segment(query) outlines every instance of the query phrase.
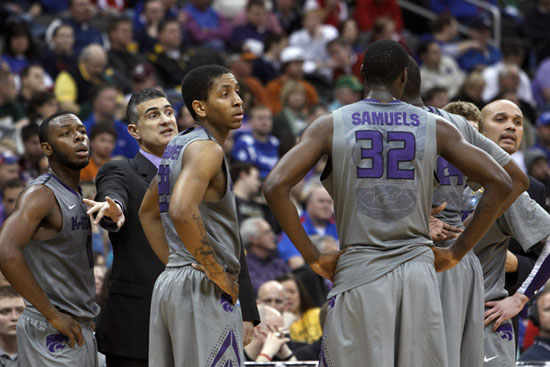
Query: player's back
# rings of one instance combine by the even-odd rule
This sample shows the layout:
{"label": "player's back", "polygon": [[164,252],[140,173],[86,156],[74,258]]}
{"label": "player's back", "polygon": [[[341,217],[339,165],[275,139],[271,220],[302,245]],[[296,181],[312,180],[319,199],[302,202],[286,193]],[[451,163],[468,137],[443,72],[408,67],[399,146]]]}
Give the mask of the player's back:
{"label": "player's back", "polygon": [[[335,202],[335,216],[342,247],[352,247],[340,258],[339,267],[356,267],[361,260],[362,283],[375,279],[403,263],[431,250],[425,245],[432,244],[429,234],[429,219],[432,197],[434,172],[437,152],[435,116],[423,110],[400,101],[382,103],[372,100],[365,100],[343,107],[333,112],[334,125],[332,155],[332,171],[323,181]],[[359,252],[366,256],[352,256]]]}

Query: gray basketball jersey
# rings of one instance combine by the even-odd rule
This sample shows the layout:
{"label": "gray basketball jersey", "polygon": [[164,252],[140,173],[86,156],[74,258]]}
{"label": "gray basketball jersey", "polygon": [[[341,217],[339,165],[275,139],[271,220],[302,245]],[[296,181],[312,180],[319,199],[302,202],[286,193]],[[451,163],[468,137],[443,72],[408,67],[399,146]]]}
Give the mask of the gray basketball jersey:
{"label": "gray basketball jersey", "polygon": [[[474,247],[474,251],[480,260],[482,266],[485,286],[485,301],[500,299],[509,295],[505,289],[505,264],[509,238],[515,238],[520,244],[524,251],[528,251],[539,242],[550,235],[550,215],[533,200],[529,196],[527,192],[523,192],[501,217],[496,220],[485,235]],[[481,195],[480,191],[474,192],[467,187],[464,193],[464,210],[470,212],[475,208]]]}
{"label": "gray basketball jersey", "polygon": [[[463,228],[461,215],[462,198],[466,181],[466,177],[455,167],[442,157],[438,155],[437,162],[437,166],[435,174],[439,185],[434,189],[433,202],[433,206],[438,206],[444,202],[448,203],[442,212],[437,214],[435,217],[441,220],[456,227]],[[498,164],[502,166],[506,165],[511,159],[510,155],[503,150],[495,143],[478,132],[473,127],[464,117],[449,113],[442,109],[431,107],[426,107],[427,110],[442,117],[453,124],[460,132],[467,142],[483,150],[493,157]],[[455,239],[441,243],[435,243],[439,246],[450,246]]]}
{"label": "gray basketball jersey", "polygon": [[333,112],[332,172],[322,181],[335,202],[335,217],[342,248],[350,248],[340,257],[332,295],[375,280],[404,263],[430,250],[429,221],[433,187],[432,182],[436,156],[436,137],[434,116],[423,110],[400,101],[382,103],[372,100],[364,100],[345,106]]}
{"label": "gray basketball jersey", "polygon": [[[41,241],[31,241],[23,250],[23,254],[32,273],[52,304],[58,309],[75,317],[85,319],[93,319],[99,314],[99,307],[95,301],[95,284],[93,270],[93,261],[91,243],[91,224],[88,216],[86,206],[82,201],[82,196],[63,183],[57,176],[47,173],[30,182],[30,185],[45,185],[53,192],[62,214],[62,229],[53,239]],[[32,307],[26,300],[26,305]]]}
{"label": "gray basketball jersey", "polygon": [[[170,195],[182,169],[182,160],[186,147],[192,142],[202,140],[214,140],[203,127],[197,127],[186,130],[173,138],[165,149],[159,168],[158,177],[159,206],[162,223],[170,249],[170,253],[167,267],[177,267],[199,262],[195,258],[187,249],[179,237],[175,229],[171,218],[168,212],[169,205],[177,205],[177,203],[170,203]],[[240,269],[239,257],[240,253],[240,239],[238,229],[238,222],[233,188],[227,164],[224,157],[223,167],[227,178],[225,195],[218,201],[214,202],[203,201],[198,207],[209,238],[219,262],[226,267],[226,271],[232,274],[238,274]]]}

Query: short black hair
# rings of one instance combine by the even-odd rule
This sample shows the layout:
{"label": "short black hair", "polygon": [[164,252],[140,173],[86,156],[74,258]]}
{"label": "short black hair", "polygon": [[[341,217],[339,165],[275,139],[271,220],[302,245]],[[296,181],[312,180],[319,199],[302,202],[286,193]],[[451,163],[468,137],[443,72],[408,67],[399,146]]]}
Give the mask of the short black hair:
{"label": "short black hair", "polygon": [[427,41],[423,41],[418,45],[417,50],[417,52],[419,56],[423,55],[427,53],[429,48],[433,43],[438,43],[434,40],[425,40]]}
{"label": "short black hair", "polygon": [[39,134],[39,126],[33,123],[25,126],[21,129],[21,138],[23,142],[27,142],[28,141],[34,136],[38,136]]}
{"label": "short black hair", "polygon": [[167,18],[160,21],[158,25],[158,33],[159,35],[163,32],[167,25],[173,23],[177,23],[179,27],[179,22],[175,19],[171,18]]}
{"label": "short black hair", "polygon": [[275,44],[280,42],[283,39],[288,37],[284,34],[280,34],[272,33],[265,38],[264,43],[264,50],[267,51]]}
{"label": "short black hair", "polygon": [[432,31],[438,33],[436,32],[441,32],[444,28],[452,23],[455,19],[452,15],[448,14],[441,14],[432,22],[431,27]]}
{"label": "short black hair", "polygon": [[253,165],[249,163],[243,162],[237,162],[231,165],[230,174],[231,177],[234,183],[238,181],[240,176],[243,172],[249,175],[251,170],[257,168]]}
{"label": "short black hair", "polygon": [[18,178],[14,178],[7,181],[1,186],[1,193],[4,197],[4,193],[9,189],[16,188],[22,188],[26,187],[26,184],[23,180]]}
{"label": "short black hair", "polygon": [[117,137],[117,133],[115,128],[112,123],[105,122],[101,122],[103,123],[97,123],[92,126],[90,131],[89,133],[89,137],[90,141],[94,140],[94,138],[101,134],[106,133],[110,134],[111,135],[115,138],[116,141]]}
{"label": "short black hair", "polygon": [[207,101],[209,90],[211,89],[215,79],[224,74],[232,74],[230,70],[225,67],[219,65],[210,65],[206,65],[200,66],[190,71],[183,80],[181,90],[183,99],[188,109],[195,120],[199,120],[192,106],[193,100],[203,101]]}
{"label": "short black hair", "polygon": [[409,56],[408,70],[407,75],[407,80],[404,88],[403,93],[402,99],[406,102],[410,101],[416,98],[420,97],[421,79],[421,75],[419,67],[416,61],[413,57]]}
{"label": "short black hair", "polygon": [[423,98],[425,101],[431,101],[437,94],[445,92],[448,93],[447,89],[444,87],[440,86],[436,86],[427,90],[424,95]]}
{"label": "short black hair", "polygon": [[16,298],[21,297],[19,293],[16,292],[14,288],[10,285],[5,285],[7,286],[1,286],[0,289],[0,299],[7,298]]}
{"label": "short black hair", "polygon": [[401,75],[403,71],[408,65],[409,57],[405,49],[397,42],[390,40],[379,40],[370,45],[365,52],[362,70],[362,76],[367,84],[390,85]]}
{"label": "short black hair", "polygon": [[22,69],[20,73],[20,77],[21,79],[25,78],[29,75],[32,68],[37,67],[41,68],[43,71],[43,67],[39,64],[29,64]]}
{"label": "short black hair", "polygon": [[108,24],[107,28],[107,32],[110,33],[116,30],[117,29],[119,24],[123,23],[127,23],[132,24],[132,20],[125,16],[116,16],[112,18]]}
{"label": "short black hair", "polygon": [[139,118],[139,114],[137,110],[138,105],[144,102],[152,99],[163,98],[167,98],[166,94],[158,89],[152,88],[149,88],[133,93],[128,103],[126,113],[128,123],[133,124],[137,124]]}
{"label": "short black hair", "polygon": [[335,38],[327,43],[326,48],[327,50],[331,48],[332,46],[336,45],[344,48],[348,48],[351,49],[351,46],[345,39],[341,38]]}
{"label": "short black hair", "polygon": [[31,120],[38,118],[38,109],[47,103],[53,100],[56,100],[55,94],[51,91],[38,91],[33,93],[27,107],[27,112]]}
{"label": "short black hair", "polygon": [[43,121],[40,126],[39,131],[39,135],[40,143],[49,142],[49,128],[50,122],[57,118],[61,116],[68,115],[74,115],[74,113],[69,111],[59,111],[50,116]]}
{"label": "short black hair", "polygon": [[248,10],[252,8],[253,6],[257,6],[262,8],[265,9],[265,2],[262,0],[249,0],[246,6],[246,10]]}

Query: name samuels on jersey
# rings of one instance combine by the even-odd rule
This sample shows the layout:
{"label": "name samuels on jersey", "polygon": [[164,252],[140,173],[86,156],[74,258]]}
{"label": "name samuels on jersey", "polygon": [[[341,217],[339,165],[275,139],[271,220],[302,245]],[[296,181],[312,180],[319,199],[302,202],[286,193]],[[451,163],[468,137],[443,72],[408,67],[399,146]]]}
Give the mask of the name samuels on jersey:
{"label": "name samuels on jersey", "polygon": [[400,126],[409,126],[418,127],[420,123],[419,115],[414,113],[398,112],[384,112],[364,111],[362,112],[356,112],[351,115],[353,125],[377,125]]}

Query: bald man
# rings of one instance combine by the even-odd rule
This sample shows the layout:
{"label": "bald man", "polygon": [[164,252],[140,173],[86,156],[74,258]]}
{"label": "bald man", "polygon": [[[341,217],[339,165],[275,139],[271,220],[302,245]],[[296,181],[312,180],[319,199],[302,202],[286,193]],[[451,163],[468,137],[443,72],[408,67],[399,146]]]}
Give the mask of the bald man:
{"label": "bald man", "polygon": [[[483,270],[485,294],[485,314],[484,367],[515,366],[515,353],[514,332],[510,319],[521,311],[526,303],[546,281],[550,272],[550,261],[548,257],[550,245],[546,244],[530,273],[515,293],[509,295],[505,288],[505,269],[507,265],[507,256],[508,240],[513,237],[518,241],[524,251],[530,251],[539,242],[546,239],[550,234],[550,215],[524,192],[493,225],[488,232],[476,245],[473,250],[480,260]],[[512,102],[505,100],[498,100],[489,104],[482,109],[482,121],[479,126],[480,132],[493,141],[509,154],[516,152],[520,146],[523,135],[523,115],[520,109]],[[483,189],[475,191],[467,187],[464,196],[465,209],[474,209]]]}
{"label": "bald man", "polygon": [[272,307],[278,311],[282,314],[284,310],[286,303],[285,289],[281,283],[275,280],[271,280],[262,284],[258,289],[257,302],[258,305],[266,305]]}

